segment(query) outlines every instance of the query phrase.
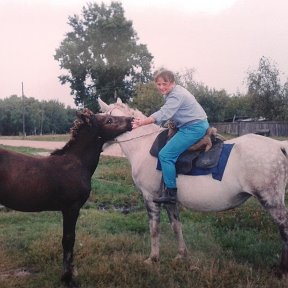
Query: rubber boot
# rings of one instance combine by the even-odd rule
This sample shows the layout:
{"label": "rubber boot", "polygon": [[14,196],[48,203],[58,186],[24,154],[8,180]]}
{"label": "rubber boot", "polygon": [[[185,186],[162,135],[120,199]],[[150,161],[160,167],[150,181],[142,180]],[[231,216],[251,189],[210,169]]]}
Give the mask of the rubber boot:
{"label": "rubber boot", "polygon": [[177,188],[166,188],[164,191],[162,196],[158,198],[153,199],[153,202],[161,204],[176,204],[177,196]]}

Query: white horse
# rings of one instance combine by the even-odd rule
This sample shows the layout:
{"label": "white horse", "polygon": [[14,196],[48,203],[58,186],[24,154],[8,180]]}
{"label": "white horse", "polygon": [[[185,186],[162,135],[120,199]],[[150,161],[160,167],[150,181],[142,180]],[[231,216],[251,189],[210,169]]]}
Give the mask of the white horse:
{"label": "white horse", "polygon": [[[198,211],[222,211],[239,206],[252,196],[259,200],[264,209],[270,213],[279,229],[283,244],[280,268],[281,274],[288,274],[288,211],[285,206],[285,191],[288,181],[288,141],[279,141],[253,134],[248,134],[228,141],[224,143],[234,143],[222,180],[214,180],[211,175],[199,176],[192,176],[178,175],[177,180],[178,191],[176,200],[185,207]],[[162,173],[156,169],[157,159],[149,154],[150,147],[162,128],[154,124],[150,124],[125,133],[117,137],[117,141],[130,162],[132,169],[132,176],[136,186],[142,192],[148,214],[151,240],[151,252],[147,262],[158,261],[159,257],[160,205],[154,203],[153,199],[160,196],[162,185]],[[176,257],[185,257],[188,252],[183,238],[177,205],[165,205],[172,228],[175,233],[178,243],[178,253]],[[100,99],[98,101],[102,112],[109,113],[113,115],[122,115],[140,118],[146,117],[139,111],[131,108],[120,101],[114,104],[108,105]]]}

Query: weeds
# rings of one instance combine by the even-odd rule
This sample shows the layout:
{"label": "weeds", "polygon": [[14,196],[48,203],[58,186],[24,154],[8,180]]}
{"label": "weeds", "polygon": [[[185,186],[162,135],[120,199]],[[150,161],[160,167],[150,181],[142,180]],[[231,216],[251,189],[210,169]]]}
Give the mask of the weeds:
{"label": "weeds", "polygon": [[[198,213],[185,209],[181,209],[184,237],[189,250],[189,257],[181,261],[174,260],[176,253],[176,240],[170,227],[167,215],[163,211],[161,217],[161,262],[150,265],[143,263],[150,251],[150,241],[148,219],[143,203],[142,197],[133,185],[129,164],[125,158],[101,157],[99,165],[92,179],[92,191],[88,202],[81,210],[77,224],[74,261],[78,274],[77,279],[83,288],[137,287],[178,288],[227,288],[233,287],[240,288],[278,288],[287,287],[287,280],[277,278],[271,273],[273,265],[278,264],[281,245],[278,232],[269,215],[265,213],[255,200],[251,199],[239,208],[219,213]],[[17,287],[42,288],[61,287],[60,278],[62,266],[62,249],[61,245],[62,229],[62,218],[59,212],[24,213],[12,211],[0,211],[0,287],[7,288]]]}

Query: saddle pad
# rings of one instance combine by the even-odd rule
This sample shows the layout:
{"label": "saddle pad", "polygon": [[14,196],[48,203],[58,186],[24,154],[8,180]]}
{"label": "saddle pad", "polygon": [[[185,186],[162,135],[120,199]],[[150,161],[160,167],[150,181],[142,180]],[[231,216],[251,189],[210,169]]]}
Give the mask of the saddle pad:
{"label": "saddle pad", "polygon": [[[212,174],[213,179],[220,181],[221,181],[224,173],[227,162],[234,144],[224,144],[223,147],[218,163],[215,167],[209,168],[200,168],[193,166],[190,171],[185,173],[184,175],[198,176],[203,175],[207,175]],[[159,160],[157,162],[157,170],[162,170],[161,167]],[[177,168],[176,170],[177,174],[181,174],[183,173],[178,173]]]}

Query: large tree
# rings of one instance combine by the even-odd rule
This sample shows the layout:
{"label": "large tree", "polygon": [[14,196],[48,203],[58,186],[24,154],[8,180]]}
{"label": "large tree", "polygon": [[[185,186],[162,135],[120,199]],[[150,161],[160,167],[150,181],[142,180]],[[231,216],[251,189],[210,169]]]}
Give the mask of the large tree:
{"label": "large tree", "polygon": [[108,103],[113,101],[113,98],[119,97],[125,101],[131,96],[134,86],[138,83],[145,83],[151,79],[151,62],[153,57],[148,51],[146,45],[140,44],[137,34],[133,28],[131,21],[126,20],[121,2],[112,2],[110,5],[90,3],[83,7],[82,12],[82,17],[75,15],[69,18],[68,24],[72,27],[72,31],[67,33],[59,48],[56,50],[55,59],[60,62],[60,67],[68,71],[68,74],[59,77],[62,84],[68,83],[76,105],[83,105],[95,110],[94,102],[97,97],[100,97]]}

